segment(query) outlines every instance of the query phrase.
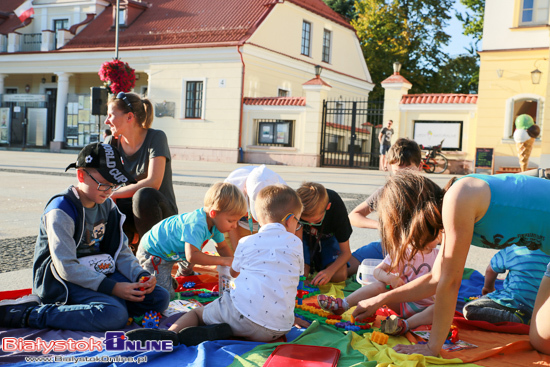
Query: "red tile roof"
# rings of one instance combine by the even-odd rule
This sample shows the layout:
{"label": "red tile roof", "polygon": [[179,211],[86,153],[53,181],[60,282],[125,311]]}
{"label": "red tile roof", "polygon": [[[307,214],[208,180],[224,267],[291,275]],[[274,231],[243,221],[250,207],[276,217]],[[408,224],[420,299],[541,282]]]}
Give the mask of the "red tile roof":
{"label": "red tile roof", "polygon": [[401,100],[401,104],[477,104],[478,94],[410,94],[408,95],[404,95]]}
{"label": "red tile roof", "polygon": [[[119,29],[119,48],[158,48],[227,46],[243,44],[253,33],[278,2],[273,0],[147,0],[148,7],[128,27]],[[114,48],[115,34],[112,24],[112,8],[108,7],[101,14],[66,45],[62,50],[67,50],[103,48]],[[321,0],[286,0],[349,28],[351,26],[339,15],[333,11]]]}
{"label": "red tile roof", "polygon": [[394,74],[392,75],[383,81],[382,80],[381,84],[394,83],[406,83],[411,84],[408,80],[401,75],[399,74]]}
{"label": "red tile roof", "polygon": [[[4,16],[0,20],[0,34],[6,34],[11,31],[15,28],[22,24],[19,18],[12,12],[21,5],[25,0],[0,0],[0,12]],[[7,16],[7,18],[4,17]]]}
{"label": "red tile roof", "polygon": [[244,97],[244,104],[249,105],[259,105],[282,106],[306,106],[306,101],[304,97],[257,97],[259,98],[251,97]]}
{"label": "red tile roof", "polygon": [[322,78],[318,77],[316,77],[302,84],[303,85],[317,85],[326,86],[332,88],[332,86],[325,82]]}

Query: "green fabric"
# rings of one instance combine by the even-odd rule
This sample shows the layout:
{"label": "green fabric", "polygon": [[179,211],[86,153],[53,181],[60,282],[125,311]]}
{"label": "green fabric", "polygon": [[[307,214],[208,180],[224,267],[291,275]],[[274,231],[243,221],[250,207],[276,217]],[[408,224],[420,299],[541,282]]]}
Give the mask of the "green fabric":
{"label": "green fabric", "polygon": [[[344,334],[328,326],[321,324],[315,320],[302,335],[289,344],[309,345],[313,345],[337,348],[341,353],[337,366],[346,367],[350,366],[359,367],[374,367],[377,365],[376,361],[368,361],[362,353],[352,348],[352,343],[353,337],[351,332]],[[249,352],[241,356],[236,356],[233,362],[230,366],[235,367],[256,367],[263,366],[270,355],[277,346],[285,343],[271,343],[258,346]]]}
{"label": "green fabric", "polygon": [[475,271],[474,269],[469,268],[465,268],[464,270],[462,279],[465,280],[469,280],[471,276]]}

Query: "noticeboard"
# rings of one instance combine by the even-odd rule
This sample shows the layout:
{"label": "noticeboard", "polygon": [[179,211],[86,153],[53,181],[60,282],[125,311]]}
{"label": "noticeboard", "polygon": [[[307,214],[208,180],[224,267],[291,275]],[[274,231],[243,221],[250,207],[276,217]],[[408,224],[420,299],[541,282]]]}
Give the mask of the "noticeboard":
{"label": "noticeboard", "polygon": [[477,172],[477,169],[486,169],[491,170],[491,174],[493,174],[494,166],[494,148],[476,148],[476,152],[474,169],[474,173]]}

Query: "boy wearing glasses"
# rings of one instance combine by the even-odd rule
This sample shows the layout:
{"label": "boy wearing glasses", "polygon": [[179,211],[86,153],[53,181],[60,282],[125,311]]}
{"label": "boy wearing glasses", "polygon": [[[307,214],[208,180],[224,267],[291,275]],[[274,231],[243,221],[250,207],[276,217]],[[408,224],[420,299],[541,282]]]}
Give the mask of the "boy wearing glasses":
{"label": "boy wearing glasses", "polygon": [[82,331],[103,331],[120,329],[126,325],[129,315],[140,315],[150,310],[161,312],[167,308],[170,294],[164,289],[156,286],[156,278],[142,268],[128,246],[128,241],[122,230],[123,216],[109,196],[121,186],[136,181],[124,170],[118,150],[107,144],[95,143],[84,147],[80,152],[76,161],[66,168],[76,168],[78,183],[50,199],[41,218],[40,232],[36,243],[33,268],[33,294],[16,300],[0,301],[0,325],[6,327],[20,327],[64,329]]}
{"label": "boy wearing glasses", "polygon": [[345,281],[347,277],[347,263],[351,256],[349,241],[352,231],[346,207],[340,196],[335,191],[327,189],[319,183],[305,182],[296,190],[304,206],[301,223],[303,228],[296,234],[303,239],[303,248],[305,264],[305,276],[314,271],[318,272],[310,283],[316,285],[323,285],[329,282],[338,282]]}
{"label": "boy wearing glasses", "polygon": [[300,275],[303,274],[304,267],[301,241],[295,234],[300,226],[298,221],[302,211],[302,205],[296,191],[280,183],[263,188],[256,197],[255,209],[260,225],[259,232],[241,239],[237,247],[231,267],[231,275],[235,278],[235,289],[224,291],[220,298],[204,307],[194,309],[179,318],[168,330],[150,329],[137,329],[125,334],[131,340],[172,340],[174,345],[181,344],[192,346],[208,340],[226,339],[234,335],[258,342],[272,342],[289,332],[295,320],[294,316],[295,300]]}

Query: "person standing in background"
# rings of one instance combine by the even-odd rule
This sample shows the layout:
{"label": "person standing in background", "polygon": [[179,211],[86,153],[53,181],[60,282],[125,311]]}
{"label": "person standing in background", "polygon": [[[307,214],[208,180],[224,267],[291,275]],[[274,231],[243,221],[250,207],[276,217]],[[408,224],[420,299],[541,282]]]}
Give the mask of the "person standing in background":
{"label": "person standing in background", "polygon": [[394,130],[392,129],[393,121],[389,120],[387,127],[382,128],[379,134],[378,139],[380,143],[380,147],[381,167],[384,171],[388,171],[388,167],[386,158],[386,154],[391,146],[391,141]]}

